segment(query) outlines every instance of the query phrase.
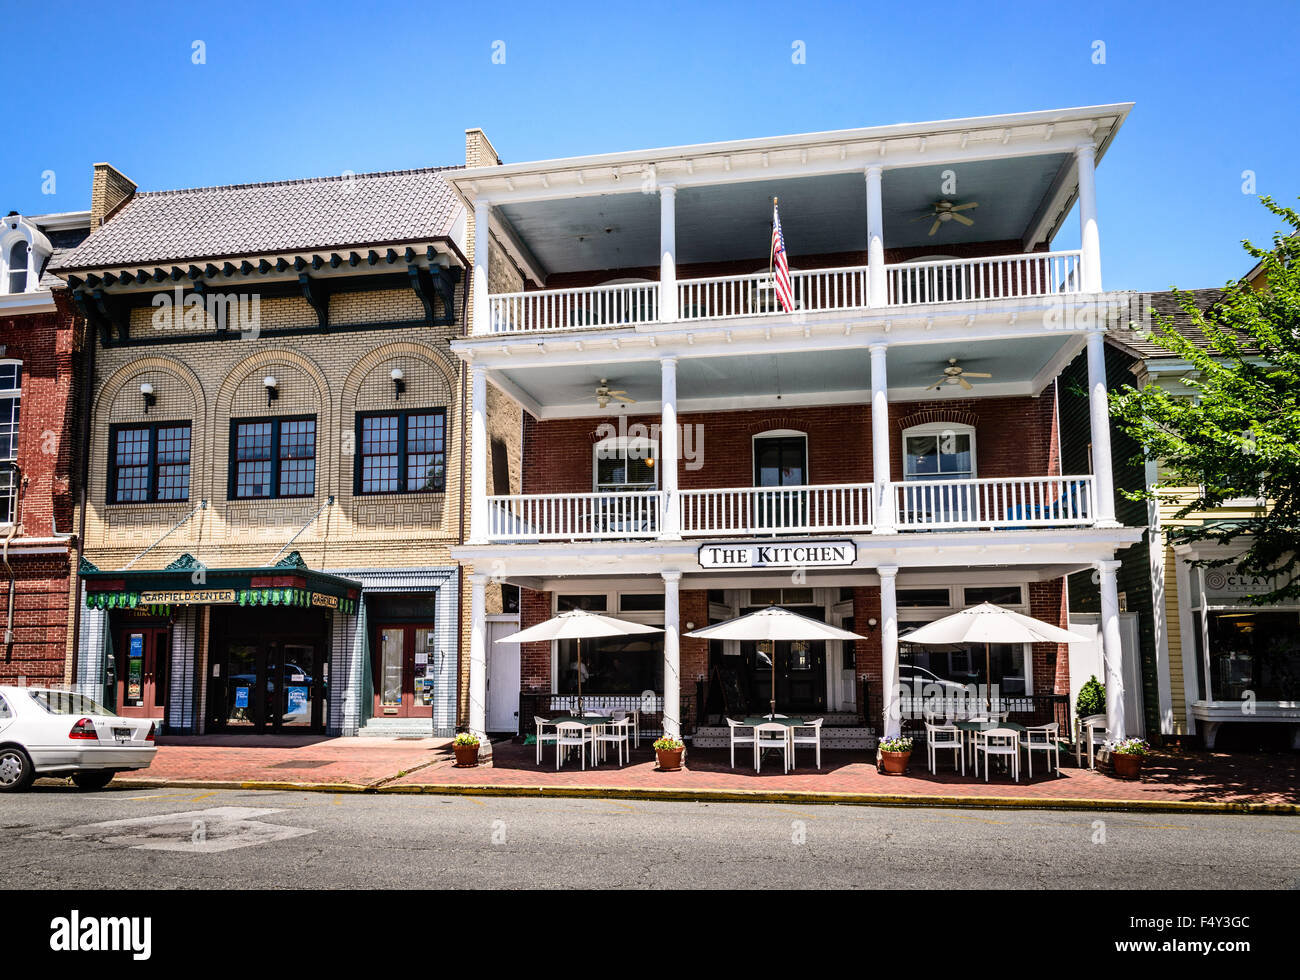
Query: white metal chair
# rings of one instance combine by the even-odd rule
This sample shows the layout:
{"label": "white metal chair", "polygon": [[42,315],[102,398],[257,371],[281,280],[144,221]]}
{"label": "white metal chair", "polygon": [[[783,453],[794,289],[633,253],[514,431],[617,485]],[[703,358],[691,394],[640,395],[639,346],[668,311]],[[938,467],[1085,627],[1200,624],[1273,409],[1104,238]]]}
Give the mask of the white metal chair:
{"label": "white metal chair", "polygon": [[625,755],[630,757],[630,742],[632,727],[632,720],[624,713],[624,717],[593,729],[592,736],[593,749],[599,748],[603,760],[605,748],[611,744],[615,745],[617,753],[618,764],[620,768],[624,765]]}
{"label": "white metal chair", "polygon": [[1087,740],[1088,762],[1088,769],[1095,769],[1095,748],[1105,745],[1109,736],[1106,726],[1107,719],[1105,714],[1096,714],[1076,719],[1075,747],[1076,757],[1076,765],[1082,768],[1082,756],[1083,742]]}
{"label": "white metal chair", "polygon": [[976,775],[978,775],[980,753],[984,755],[985,782],[989,782],[989,773],[993,757],[1005,757],[1009,762],[1013,776],[1017,783],[1019,776],[1019,733],[1012,729],[995,728],[976,733],[975,740],[976,766]]}
{"label": "white metal chair", "polygon": [[1054,760],[1056,772],[1060,775],[1059,750],[1059,723],[1054,722],[1027,728],[1021,733],[1020,748],[1025,751],[1028,762],[1029,778],[1033,778],[1033,755],[1036,750],[1045,754],[1048,772],[1052,771]]}
{"label": "white metal chair", "polygon": [[[791,730],[791,769],[797,768],[797,745],[815,745],[816,763],[817,770],[821,769],[820,760],[820,732],[824,719],[818,718],[799,726],[794,726]],[[809,732],[813,733],[800,735],[800,732]]]}
{"label": "white metal chair", "polygon": [[534,720],[536,732],[536,762],[539,766],[542,762],[543,748],[544,743],[555,744],[557,737],[555,733],[546,734],[545,729],[553,727],[549,720],[535,715]]}
{"label": "white metal chair", "polygon": [[560,722],[555,725],[556,731],[556,770],[560,770],[562,757],[567,756],[569,747],[578,747],[582,763],[582,768],[585,772],[586,752],[589,740],[587,727],[577,722]]}
{"label": "white metal chair", "polygon": [[635,709],[615,709],[612,713],[613,720],[617,722],[626,719],[630,719],[632,726],[632,740],[635,747],[640,748],[639,710]]}
{"label": "white metal chair", "polygon": [[[735,748],[738,744],[753,747],[756,741],[756,736],[753,730],[753,726],[746,725],[729,718],[725,718],[729,727],[731,760],[731,768],[735,769]],[[748,736],[739,735],[737,730],[744,730],[749,732]]]}
{"label": "white metal chair", "polygon": [[926,722],[926,742],[929,767],[932,774],[937,773],[937,754],[942,751],[955,751],[954,770],[959,768],[964,777],[965,767],[965,747],[960,730],[954,725],[939,725]]}
{"label": "white metal chair", "polygon": [[754,726],[755,742],[754,750],[755,754],[755,772],[761,772],[761,761],[763,752],[770,749],[780,750],[783,756],[785,773],[790,771],[790,726],[776,722],[765,722]]}

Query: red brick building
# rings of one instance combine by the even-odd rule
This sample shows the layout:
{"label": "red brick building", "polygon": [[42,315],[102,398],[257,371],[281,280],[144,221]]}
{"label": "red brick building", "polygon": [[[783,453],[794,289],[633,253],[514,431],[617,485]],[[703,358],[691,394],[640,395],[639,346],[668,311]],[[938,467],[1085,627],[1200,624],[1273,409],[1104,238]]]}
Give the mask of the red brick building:
{"label": "red brick building", "polygon": [[[475,256],[472,335],[452,345],[471,368],[471,461],[483,460],[489,384],[524,408],[522,494],[488,495],[486,472],[471,468],[471,534],[455,555],[471,564],[470,728],[530,730],[533,716],[571,707],[579,682],[593,703],[640,709],[653,727],[707,741],[727,736],[721,721],[766,706],[826,720],[830,743],[869,745],[877,734],[918,729],[920,698],[905,693],[917,685],[993,689],[1015,719],[1069,723],[1069,648],[1055,644],[927,647],[906,641],[910,629],[985,601],[1067,627],[1066,576],[1084,569],[1098,575],[1107,663],[1120,662],[1115,556],[1142,534],[1115,521],[1104,372],[1100,361],[1112,298],[1103,292],[1094,171],[1130,108],[1117,105],[735,141],[470,169],[451,180],[482,223],[500,231]],[[508,628],[483,612],[488,580],[519,585],[522,628],[577,607],[663,628],[664,633],[586,641],[579,663],[575,643],[497,644]],[[689,632],[775,603],[862,636],[858,641],[783,642],[762,650],[754,642],[692,639]],[[1057,375],[1083,350],[1088,350],[1091,455],[1085,468],[1062,472]],[[498,291],[487,272],[503,252],[527,283],[522,291]],[[791,285],[774,279],[770,249],[778,201]],[[1052,245],[1077,203],[1079,248]]]}
{"label": "red brick building", "polygon": [[87,236],[91,224],[88,211],[38,216],[7,215],[0,226],[0,677],[4,682],[57,683],[65,682],[73,606],[73,527],[76,444],[79,437],[75,410],[84,322],[71,301],[64,283],[46,271],[51,258],[75,246]]}

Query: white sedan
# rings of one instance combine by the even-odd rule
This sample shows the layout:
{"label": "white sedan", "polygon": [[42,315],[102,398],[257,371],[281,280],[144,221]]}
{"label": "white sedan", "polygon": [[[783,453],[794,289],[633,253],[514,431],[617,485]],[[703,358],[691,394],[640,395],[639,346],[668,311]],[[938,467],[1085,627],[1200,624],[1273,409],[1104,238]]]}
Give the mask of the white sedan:
{"label": "white sedan", "polygon": [[109,783],[115,773],[148,768],[156,752],[155,736],[162,719],[127,718],[116,715],[87,696],[63,690],[0,686],[0,792],[22,791],[38,776],[69,775],[81,789],[101,789]]}

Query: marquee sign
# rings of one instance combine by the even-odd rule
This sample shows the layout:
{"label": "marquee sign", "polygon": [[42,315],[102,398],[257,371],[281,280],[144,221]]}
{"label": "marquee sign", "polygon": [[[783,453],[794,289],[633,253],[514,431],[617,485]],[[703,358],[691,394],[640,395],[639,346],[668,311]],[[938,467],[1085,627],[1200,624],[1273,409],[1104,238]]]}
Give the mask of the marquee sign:
{"label": "marquee sign", "polygon": [[220,604],[233,604],[236,600],[235,589],[208,589],[206,590],[169,590],[140,592],[137,603],[144,605],[164,604],[175,605]]}
{"label": "marquee sign", "polygon": [[707,569],[744,569],[842,567],[855,565],[857,558],[855,542],[848,540],[820,540],[818,541],[767,543],[707,543],[699,547],[698,560],[701,567]]}

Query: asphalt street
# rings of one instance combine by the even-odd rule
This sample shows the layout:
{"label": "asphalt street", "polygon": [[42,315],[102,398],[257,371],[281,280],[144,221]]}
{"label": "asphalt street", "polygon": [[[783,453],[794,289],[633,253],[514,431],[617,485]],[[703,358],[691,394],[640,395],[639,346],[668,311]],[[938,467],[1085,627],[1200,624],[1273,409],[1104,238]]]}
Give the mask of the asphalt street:
{"label": "asphalt street", "polygon": [[1300,888],[1300,818],[1280,816],[1185,815],[609,801],[116,788],[97,793],[43,787],[0,799],[0,860],[7,888],[421,888],[552,888],[558,879],[571,887],[696,888],[790,887],[795,888]]}

